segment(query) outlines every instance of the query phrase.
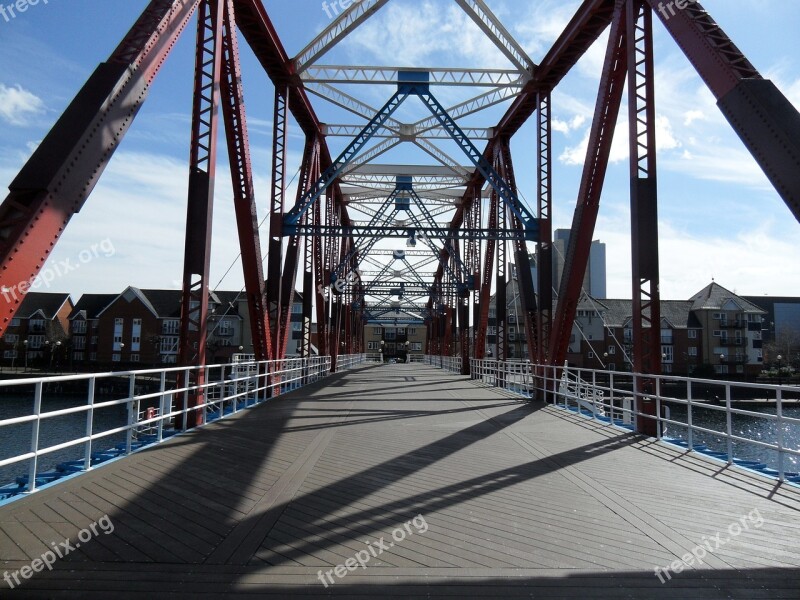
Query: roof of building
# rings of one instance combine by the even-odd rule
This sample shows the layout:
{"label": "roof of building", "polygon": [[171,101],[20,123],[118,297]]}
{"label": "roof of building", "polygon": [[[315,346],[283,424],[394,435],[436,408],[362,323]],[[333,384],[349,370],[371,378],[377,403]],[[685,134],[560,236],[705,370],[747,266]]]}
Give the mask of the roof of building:
{"label": "roof of building", "polygon": [[84,313],[84,318],[89,319],[96,319],[105,308],[119,296],[116,294],[83,294],[74,307],[69,317],[70,320],[78,316],[79,314]]}
{"label": "roof of building", "polygon": [[692,310],[723,310],[723,308],[729,301],[733,301],[744,312],[758,313],[761,314],[766,312],[751,302],[740,296],[728,290],[715,282],[713,282],[696,294],[690,299],[692,302]]}
{"label": "roof of building", "polygon": [[53,319],[66,302],[71,303],[71,297],[69,293],[54,293],[28,292],[24,298],[19,308],[16,313],[16,317],[24,319],[30,318],[40,311],[46,319]]}
{"label": "roof of building", "polygon": [[[578,310],[592,310],[602,313],[603,322],[606,327],[614,327],[619,328],[626,327],[632,319],[632,299],[605,299],[599,300],[584,294],[578,305]],[[674,329],[688,329],[701,328],[701,324],[692,312],[692,301],[661,300],[661,315]]]}

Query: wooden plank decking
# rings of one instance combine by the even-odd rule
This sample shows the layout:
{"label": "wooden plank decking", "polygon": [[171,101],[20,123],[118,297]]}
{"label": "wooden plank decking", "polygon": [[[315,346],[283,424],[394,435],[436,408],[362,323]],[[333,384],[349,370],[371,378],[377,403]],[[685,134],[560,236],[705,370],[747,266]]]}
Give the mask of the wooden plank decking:
{"label": "wooden plank decking", "polygon": [[[114,527],[110,535],[99,530],[62,560],[11,590],[0,580],[0,597],[39,598],[232,597],[455,598],[799,598],[800,590],[800,494],[798,490],[743,473],[544,405],[525,402],[436,369],[416,364],[365,367],[334,376],[316,385],[34,494],[0,509],[0,574],[17,572],[64,539],[78,542],[78,532],[107,515]],[[660,581],[654,571],[705,545],[713,549],[700,564]],[[324,574],[358,555],[366,564],[340,578]],[[730,525],[745,522],[747,529],[732,537]]]}

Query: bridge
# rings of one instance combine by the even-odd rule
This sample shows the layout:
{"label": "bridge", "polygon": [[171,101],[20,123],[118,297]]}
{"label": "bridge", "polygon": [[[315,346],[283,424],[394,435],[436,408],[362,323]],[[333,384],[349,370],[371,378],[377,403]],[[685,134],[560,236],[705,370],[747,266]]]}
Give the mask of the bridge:
{"label": "bridge", "polygon": [[[339,2],[329,24],[293,57],[263,0],[152,0],[111,55],[98,66],[14,179],[0,208],[0,336],[9,330],[24,299],[71,220],[85,206],[179,41],[196,33],[185,237],[177,363],[175,367],[10,379],[0,389],[30,398],[32,412],[0,421],[0,429],[29,428],[29,451],[0,453],[0,467],[24,468],[26,474],[0,490],[0,554],[10,595],[41,597],[246,595],[370,597],[378,593],[414,597],[796,597],[798,556],[798,416],[788,411],[799,400],[796,386],[697,379],[662,374],[654,28],[661,25],[685,55],[791,214],[800,221],[800,114],[783,93],[751,63],[699,2],[666,4],[655,0],[583,0],[551,48],[536,63],[484,0],[455,0],[455,4],[508,63],[508,68],[324,64],[346,38],[360,31],[390,0]],[[625,372],[576,370],[566,361],[626,88],[630,166],[632,308],[629,369]],[[562,82],[605,32],[609,34],[562,276],[553,274],[553,101]],[[209,349],[213,209],[218,162],[227,153],[253,353],[214,365]],[[274,96],[267,214],[259,216],[245,93],[249,86],[269,85]],[[390,363],[367,345],[367,327],[414,326],[426,331],[424,363]],[[527,125],[534,133],[523,141],[535,149],[536,190],[530,205],[520,189],[512,145]],[[71,414],[86,419],[85,435],[42,443],[48,423]],[[296,196],[290,199],[291,138],[304,140]],[[240,51],[243,42],[264,73],[261,82],[245,80]],[[288,356],[297,292],[301,298],[299,356]],[[100,428],[95,415],[115,407],[125,411],[125,423]],[[744,418],[766,423],[769,437],[749,437],[736,426]],[[525,357],[511,361],[512,326],[524,329]],[[735,405],[739,397],[762,400],[776,412],[757,413]],[[81,400],[71,407],[50,411],[47,401],[66,392]],[[508,285],[518,289],[520,314],[508,314]],[[323,123],[320,106],[339,110],[341,122]],[[48,464],[64,450],[71,460]],[[741,455],[744,445],[763,455]]]}

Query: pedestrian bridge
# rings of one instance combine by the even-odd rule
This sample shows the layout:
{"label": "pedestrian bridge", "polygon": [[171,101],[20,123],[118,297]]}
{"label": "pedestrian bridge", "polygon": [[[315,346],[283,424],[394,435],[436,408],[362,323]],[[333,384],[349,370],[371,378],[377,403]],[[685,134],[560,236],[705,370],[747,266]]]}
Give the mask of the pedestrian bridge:
{"label": "pedestrian bridge", "polygon": [[[534,401],[427,364],[359,365],[48,487],[0,507],[0,558],[7,577],[3,598],[245,597],[440,598],[796,598],[800,583],[800,489],[552,405]],[[53,557],[52,549],[66,539],[73,547],[61,558]]]}

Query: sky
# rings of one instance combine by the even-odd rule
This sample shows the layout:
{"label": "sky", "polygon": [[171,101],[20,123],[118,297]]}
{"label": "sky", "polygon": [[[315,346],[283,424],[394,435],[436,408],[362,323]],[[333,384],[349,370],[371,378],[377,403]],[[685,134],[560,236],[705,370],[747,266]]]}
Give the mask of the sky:
{"label": "sky", "polygon": [[[662,298],[687,299],[713,280],[740,294],[800,296],[800,226],[725,120],[693,68],[659,21],[655,24],[659,166],[659,214]],[[187,189],[194,32],[188,28],[153,85],[147,101],[84,208],[72,219],[34,289],[72,293],[75,300],[84,292],[121,292],[128,284],[143,288],[180,288]],[[147,4],[146,0],[48,0],[10,18],[0,13],[0,184],[7,186],[98,64],[105,61]],[[393,0],[320,62],[340,64],[508,68],[512,67],[452,0]],[[765,77],[769,78],[800,108],[800,15],[796,3],[779,0],[706,0],[706,8]],[[554,222],[557,229],[571,226],[607,38],[604,34],[567,77],[553,95],[554,135]],[[630,298],[630,230],[627,134],[627,106],[623,106],[594,238],[607,243],[609,297]],[[574,0],[486,0],[534,61],[539,62],[581,2]],[[242,42],[243,75],[260,219],[265,217],[269,202],[273,87]],[[211,286],[215,289],[241,290],[242,278],[227,161],[222,155],[217,177]],[[263,0],[289,54],[294,56],[330,22],[321,0]],[[511,142],[521,195],[531,201],[535,198],[535,130],[531,120]],[[289,174],[296,175],[304,141],[296,125],[289,133]],[[313,96],[312,101],[323,122],[358,122]],[[488,127],[497,122],[509,103],[505,103],[463,124]],[[387,87],[358,90],[378,107],[392,94]],[[458,103],[460,92],[449,88],[437,92],[444,104]],[[413,151],[400,149],[385,162],[415,161]],[[402,108],[399,116],[413,118],[418,107]],[[331,140],[333,154],[343,149],[344,140]]]}

